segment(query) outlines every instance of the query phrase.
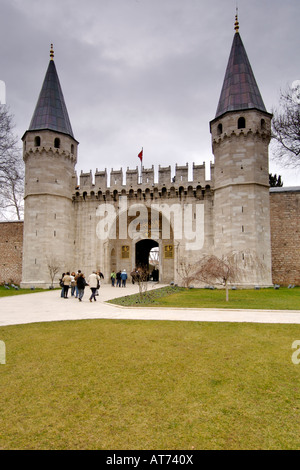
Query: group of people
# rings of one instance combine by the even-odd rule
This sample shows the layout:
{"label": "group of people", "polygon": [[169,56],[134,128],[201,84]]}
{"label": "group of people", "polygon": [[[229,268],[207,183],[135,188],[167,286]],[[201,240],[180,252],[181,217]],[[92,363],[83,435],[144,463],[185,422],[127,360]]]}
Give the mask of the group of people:
{"label": "group of people", "polygon": [[123,271],[119,270],[117,273],[114,271],[111,272],[111,285],[114,287],[116,284],[116,287],[126,287],[126,282],[128,277],[127,274],[126,270],[124,269]]}
{"label": "group of people", "polygon": [[[60,280],[61,292],[61,298],[68,298],[69,289],[71,289],[71,297],[78,298],[81,303],[85,291],[85,287],[89,286],[91,290],[91,294],[89,298],[90,302],[98,300],[96,298],[99,294],[100,280],[105,278],[100,270],[92,272],[86,279],[84,274],[79,269],[77,273],[73,272],[69,272],[63,273]],[[126,270],[124,268],[123,271],[119,270],[118,272],[112,271],[110,277],[112,287],[126,287],[126,282],[128,278]],[[141,275],[141,273],[138,268],[131,272],[132,282],[133,284],[139,280]],[[152,271],[153,280],[158,280],[158,269]]]}
{"label": "group of people", "polygon": [[[126,287],[126,282],[128,277],[125,268],[122,272],[120,269],[117,273],[113,270],[110,275],[111,281],[111,285],[114,287]],[[132,284],[135,284],[135,282],[145,281],[149,281],[151,279],[149,274],[148,269],[140,267],[135,269],[130,273],[132,280]],[[159,279],[159,271],[155,266],[151,274],[152,280],[157,283]]]}
{"label": "group of people", "polygon": [[85,287],[90,286],[91,294],[89,298],[90,302],[97,300],[95,296],[99,295],[98,291],[100,287],[100,279],[105,279],[101,271],[93,271],[86,279],[84,274],[78,269],[77,273],[73,272],[72,273],[68,272],[62,274],[60,281],[60,286],[62,287],[61,294],[61,298],[68,298],[69,289],[71,289],[71,297],[75,297],[81,302],[84,295]]}

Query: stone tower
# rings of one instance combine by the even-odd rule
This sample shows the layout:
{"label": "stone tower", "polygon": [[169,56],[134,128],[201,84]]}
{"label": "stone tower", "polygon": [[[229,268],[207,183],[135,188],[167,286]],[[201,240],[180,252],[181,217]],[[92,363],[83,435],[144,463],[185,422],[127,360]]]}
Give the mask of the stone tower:
{"label": "stone tower", "polygon": [[244,280],[244,285],[271,285],[271,258],[269,204],[269,187],[268,146],[270,139],[271,120],[272,116],[266,110],[241,38],[239,32],[239,23],[236,15],[235,33],[219,101],[215,118],[209,123],[212,136],[212,147],[215,159],[214,170],[214,250],[216,254],[221,255],[234,252],[246,269],[247,275]]}
{"label": "stone tower", "polygon": [[74,250],[74,221],[72,201],[73,186],[72,182],[77,158],[77,149],[78,143],[75,139],[73,133],[54,61],[53,47],[51,44],[50,60],[35,110],[29,128],[22,137],[23,143],[23,158],[25,163],[24,232],[23,259],[22,287],[48,287],[50,278],[48,265],[58,265],[68,267],[71,263]]}

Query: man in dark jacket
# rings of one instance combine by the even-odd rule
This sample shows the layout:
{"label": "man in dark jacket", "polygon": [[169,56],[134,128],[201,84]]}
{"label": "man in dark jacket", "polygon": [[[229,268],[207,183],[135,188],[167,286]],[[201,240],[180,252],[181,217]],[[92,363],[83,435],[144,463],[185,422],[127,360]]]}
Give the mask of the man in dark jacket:
{"label": "man in dark jacket", "polygon": [[118,271],[116,275],[116,279],[117,283],[116,285],[117,287],[121,287],[121,271]]}
{"label": "man in dark jacket", "polygon": [[77,279],[78,297],[78,298],[81,303],[84,294],[84,290],[86,285],[86,282],[83,273],[80,273],[79,277]]}

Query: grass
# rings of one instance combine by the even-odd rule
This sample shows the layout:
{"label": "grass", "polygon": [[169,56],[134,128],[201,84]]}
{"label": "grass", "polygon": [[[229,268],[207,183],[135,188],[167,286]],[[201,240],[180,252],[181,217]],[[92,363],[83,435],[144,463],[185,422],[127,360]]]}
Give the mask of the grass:
{"label": "grass", "polygon": [[110,302],[116,304],[126,306],[147,306],[189,308],[222,308],[243,309],[300,310],[300,287],[289,289],[284,287],[277,290],[273,288],[266,288],[258,290],[250,289],[231,290],[229,294],[229,301],[226,302],[224,289],[191,289],[169,286],[162,288],[146,292],[141,302],[138,294],[123,297],[111,300]]}
{"label": "grass", "polygon": [[22,288],[16,289],[10,285],[8,290],[4,286],[0,286],[0,297],[12,296],[17,295],[29,294],[37,292],[44,292],[47,290],[38,288],[32,289],[20,289]]}
{"label": "grass", "polygon": [[102,320],[84,320],[69,322],[57,322],[1,327],[0,338],[6,345],[6,365],[0,365],[0,449],[146,449],[299,449],[300,389],[300,366],[292,363],[292,343],[299,338],[300,330],[298,325],[267,325],[261,324]]}

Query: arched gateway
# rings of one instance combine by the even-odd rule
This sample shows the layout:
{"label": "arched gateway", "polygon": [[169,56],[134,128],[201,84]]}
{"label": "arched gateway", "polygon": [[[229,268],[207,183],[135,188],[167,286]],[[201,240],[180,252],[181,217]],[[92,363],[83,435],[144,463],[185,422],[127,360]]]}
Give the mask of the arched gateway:
{"label": "arched gateway", "polygon": [[[129,203],[127,208],[115,217],[108,218],[107,225],[102,224],[101,229],[106,230],[108,234],[106,243],[108,248],[104,252],[104,265],[109,267],[110,272],[114,271],[125,270],[130,273],[138,268],[146,271],[151,279],[167,283],[174,281],[175,277],[174,237],[173,220],[167,218],[160,212],[140,204]],[[150,256],[150,252],[156,248],[156,256]]]}
{"label": "arched gateway", "polygon": [[157,241],[150,239],[144,239],[139,241],[138,241],[135,246],[135,265],[138,269],[139,267],[148,270],[149,272],[149,259],[150,251],[155,247],[159,247],[159,245]]}

